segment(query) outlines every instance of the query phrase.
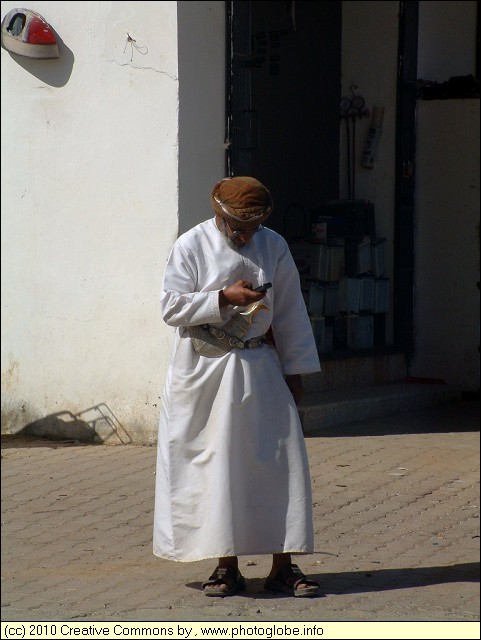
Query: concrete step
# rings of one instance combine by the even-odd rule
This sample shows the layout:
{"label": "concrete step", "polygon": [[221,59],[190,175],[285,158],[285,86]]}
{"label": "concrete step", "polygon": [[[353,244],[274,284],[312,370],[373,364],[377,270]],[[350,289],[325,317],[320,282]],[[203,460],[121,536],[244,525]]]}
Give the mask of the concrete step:
{"label": "concrete step", "polygon": [[315,435],[339,425],[345,425],[363,420],[402,413],[425,407],[461,400],[461,388],[446,384],[402,382],[343,389],[307,391],[299,408],[299,412],[303,429],[305,435]]}
{"label": "concrete step", "polygon": [[395,352],[356,356],[345,356],[321,361],[321,372],[304,376],[303,382],[306,393],[339,389],[350,389],[354,387],[363,387],[403,381],[407,375],[406,359],[403,353]]}

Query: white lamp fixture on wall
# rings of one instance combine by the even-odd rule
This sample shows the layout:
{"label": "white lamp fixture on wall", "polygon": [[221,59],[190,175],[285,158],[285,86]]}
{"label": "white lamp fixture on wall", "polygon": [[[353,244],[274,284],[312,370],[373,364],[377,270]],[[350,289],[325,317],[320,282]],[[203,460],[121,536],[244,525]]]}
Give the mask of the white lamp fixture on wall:
{"label": "white lamp fixture on wall", "polygon": [[56,39],[53,31],[51,27],[40,14],[28,9],[22,8],[15,8],[8,12],[3,19],[1,26],[1,34],[2,46],[7,50],[15,54],[31,58],[42,59],[50,59],[59,57],[59,52]]}

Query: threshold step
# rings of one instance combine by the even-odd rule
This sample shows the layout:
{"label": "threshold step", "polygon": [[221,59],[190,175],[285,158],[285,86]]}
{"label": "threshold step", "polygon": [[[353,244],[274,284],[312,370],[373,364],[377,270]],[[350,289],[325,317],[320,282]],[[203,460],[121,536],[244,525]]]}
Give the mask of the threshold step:
{"label": "threshold step", "polygon": [[342,389],[311,392],[306,393],[298,409],[304,434],[313,435],[336,426],[373,418],[391,415],[416,409],[450,402],[461,399],[461,389],[455,386],[446,384],[401,383],[386,384],[348,389]]}

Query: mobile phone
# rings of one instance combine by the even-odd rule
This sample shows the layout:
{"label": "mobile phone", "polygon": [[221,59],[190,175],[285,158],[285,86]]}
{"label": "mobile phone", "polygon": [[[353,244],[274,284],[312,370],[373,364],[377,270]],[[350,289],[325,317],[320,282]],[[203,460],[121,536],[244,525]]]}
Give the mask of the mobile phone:
{"label": "mobile phone", "polygon": [[254,288],[253,291],[258,292],[264,292],[268,290],[268,289],[272,287],[272,283],[268,282],[263,284],[258,287]]}

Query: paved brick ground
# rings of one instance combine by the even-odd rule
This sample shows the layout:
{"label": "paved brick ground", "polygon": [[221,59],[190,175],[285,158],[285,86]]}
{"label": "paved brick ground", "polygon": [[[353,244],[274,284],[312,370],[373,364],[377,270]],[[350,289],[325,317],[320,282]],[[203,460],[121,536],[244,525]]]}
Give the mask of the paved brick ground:
{"label": "paved brick ground", "polygon": [[261,585],[270,567],[268,556],[241,557],[241,569],[248,581],[248,591],[228,599],[205,598],[199,586],[212,570],[213,562],[173,563],[152,556],[152,527],[156,447],[91,445],[35,439],[7,438],[2,439],[2,621],[166,621],[170,620],[211,621],[479,621],[479,402],[471,401],[351,425],[307,439],[314,492],[316,553],[298,560],[302,570],[322,583],[323,598],[297,599],[265,593]]}

